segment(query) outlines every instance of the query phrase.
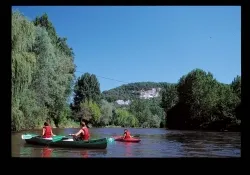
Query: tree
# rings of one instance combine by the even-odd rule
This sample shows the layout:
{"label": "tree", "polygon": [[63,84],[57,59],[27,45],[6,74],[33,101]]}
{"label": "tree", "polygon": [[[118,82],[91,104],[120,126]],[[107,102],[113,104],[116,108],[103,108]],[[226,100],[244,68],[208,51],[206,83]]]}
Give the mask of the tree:
{"label": "tree", "polygon": [[111,103],[109,103],[105,100],[101,100],[101,115],[102,113],[101,120],[101,124],[106,126],[107,125],[110,123],[111,123],[113,113],[114,107]]}
{"label": "tree", "polygon": [[101,111],[97,103],[96,103],[91,100],[92,101],[87,102],[88,104],[88,105],[91,115],[92,116],[90,122],[91,120],[91,123],[97,126],[100,122],[101,116]]}
{"label": "tree", "polygon": [[234,93],[237,95],[238,99],[236,101],[237,106],[235,110],[235,114],[237,119],[241,120],[241,111],[242,107],[241,100],[241,76],[236,76],[232,82],[231,84],[231,88],[232,88]]}
{"label": "tree", "polygon": [[138,121],[136,117],[132,114],[127,111],[128,110],[120,109],[116,109],[115,114],[115,118],[114,123],[119,126],[128,127],[134,127],[138,126]]}
{"label": "tree", "polygon": [[87,102],[82,102],[81,104],[80,102],[79,109],[75,114],[75,116],[74,114],[76,120],[80,120],[78,121],[84,120],[88,122],[90,122],[90,121],[92,117],[90,109]]}
{"label": "tree", "polygon": [[101,115],[101,111],[99,107],[96,103],[91,100],[89,101],[81,102],[79,108],[79,110],[75,113],[76,119],[80,120],[84,120],[88,122],[89,123],[93,124],[94,126],[98,126],[100,122]]}
{"label": "tree", "polygon": [[[66,110],[67,106],[66,104],[72,91],[72,84],[74,77],[74,72],[75,66],[73,60],[73,56],[68,55],[61,49],[57,46],[56,42],[58,37],[54,28],[47,15],[43,15],[41,18],[37,17],[35,21],[31,22],[18,12],[12,12],[12,91],[12,130],[30,129],[39,126],[40,128],[46,117],[52,118],[56,124],[60,123],[60,119],[65,118],[65,115],[70,115]],[[66,49],[66,40],[64,40],[64,49]]]}
{"label": "tree", "polygon": [[229,85],[220,84],[218,92],[218,96],[219,100],[217,102],[216,106],[214,110],[214,115],[213,120],[222,120],[226,122],[226,123],[230,123],[234,120],[236,120],[236,115],[235,111],[236,107],[240,104],[240,99],[237,95]]}
{"label": "tree", "polygon": [[241,77],[240,76],[236,76],[233,81],[232,80],[231,86],[233,90],[237,95],[240,100],[241,98]]}
{"label": "tree", "polygon": [[174,84],[168,84],[170,85],[166,85],[162,91],[162,100],[160,106],[166,110],[168,110],[172,108],[173,106],[177,104],[178,100],[177,86]]}
{"label": "tree", "polygon": [[48,33],[48,34],[51,39],[51,43],[54,45],[56,45],[58,39],[55,28],[54,28],[53,24],[49,21],[48,16],[46,13],[42,15],[43,16],[38,17],[37,16],[33,22],[35,26],[37,26],[44,27]]}
{"label": "tree", "polygon": [[35,123],[29,120],[32,116],[32,112],[36,110],[35,107],[36,103],[33,98],[35,93],[28,90],[32,83],[32,74],[34,73],[36,65],[36,56],[31,50],[34,44],[35,40],[35,26],[29,21],[23,15],[18,12],[14,12],[12,15],[12,35],[11,39],[12,47],[12,97],[12,130],[18,130],[25,129],[28,124],[32,124],[27,128],[33,127]]}
{"label": "tree", "polygon": [[[178,98],[179,100],[177,104],[170,109],[168,109],[166,104],[165,109],[168,113],[167,120],[168,127],[174,129],[198,129],[203,128],[210,129],[214,129],[218,130],[227,128],[230,124],[237,123],[236,118],[236,111],[235,110],[239,104],[240,100],[237,95],[237,93],[234,93],[233,89],[237,89],[237,84],[235,80],[234,86],[226,84],[220,83],[214,79],[212,74],[208,72],[208,73],[200,69],[195,69],[184,76],[180,78],[177,86]],[[166,101],[164,97],[161,98]],[[239,93],[239,90],[235,91]]]}
{"label": "tree", "polygon": [[100,102],[101,91],[100,93],[100,85],[95,75],[87,73],[85,73],[85,74],[78,78],[78,79],[75,85],[74,92],[74,109],[77,110],[79,109],[79,105],[81,102],[93,100],[91,101],[98,103]]}
{"label": "tree", "polygon": [[208,121],[211,114],[218,100],[217,95],[217,89],[216,89],[218,85],[217,81],[213,78],[213,76],[210,72],[206,73],[205,71],[199,69],[195,69],[188,74],[184,77],[180,79],[177,89],[180,102],[184,102],[186,105],[190,106],[190,111],[192,118],[190,118],[198,123],[195,124],[199,125],[203,122]]}

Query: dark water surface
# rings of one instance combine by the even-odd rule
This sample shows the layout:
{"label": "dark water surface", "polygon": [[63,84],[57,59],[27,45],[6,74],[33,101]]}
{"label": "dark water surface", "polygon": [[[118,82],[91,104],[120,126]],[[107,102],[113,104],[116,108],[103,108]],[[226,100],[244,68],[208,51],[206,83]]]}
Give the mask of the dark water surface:
{"label": "dark water surface", "polygon": [[[12,156],[15,157],[78,157],[82,158],[95,157],[240,157],[241,147],[241,139],[240,133],[226,132],[211,132],[189,131],[184,131],[160,129],[130,129],[132,135],[135,134],[140,136],[141,142],[139,143],[131,143],[117,142],[109,143],[106,150],[67,149],[63,148],[53,148],[29,145],[26,144],[24,140],[21,139],[21,134],[26,133],[35,133],[40,134],[41,130],[36,130],[25,132],[12,133]],[[123,128],[91,128],[90,130],[92,138],[99,138],[115,136],[123,134]],[[54,134],[59,135],[67,135],[70,133],[74,133],[78,131],[78,129],[53,129]]]}

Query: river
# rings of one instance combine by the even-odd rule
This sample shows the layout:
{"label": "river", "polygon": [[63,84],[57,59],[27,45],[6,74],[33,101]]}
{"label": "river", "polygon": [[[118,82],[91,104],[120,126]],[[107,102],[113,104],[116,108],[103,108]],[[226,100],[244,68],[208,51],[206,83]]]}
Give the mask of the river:
{"label": "river", "polygon": [[[140,136],[141,142],[139,143],[131,143],[117,142],[109,143],[106,150],[93,150],[75,149],[55,148],[27,145],[24,140],[21,139],[21,134],[26,133],[35,133],[40,134],[41,130],[35,130],[27,132],[18,132],[12,133],[12,157],[80,157],[84,158],[99,157],[164,157],[168,158],[174,157],[240,157],[241,149],[241,134],[237,132],[212,132],[190,131],[169,130],[163,129],[140,129],[130,128],[131,135],[135,134]],[[91,136],[93,138],[99,138],[115,136],[123,134],[123,128],[90,128]],[[66,135],[77,132],[78,129],[53,129],[54,134],[59,135]]]}

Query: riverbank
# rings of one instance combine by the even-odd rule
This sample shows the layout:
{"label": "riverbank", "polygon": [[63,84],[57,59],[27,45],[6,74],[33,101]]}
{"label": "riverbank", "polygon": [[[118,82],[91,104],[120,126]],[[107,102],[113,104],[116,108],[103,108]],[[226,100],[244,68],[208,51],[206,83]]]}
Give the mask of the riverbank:
{"label": "riverbank", "polygon": [[203,132],[201,131],[208,132],[241,132],[241,123],[239,120],[239,122],[231,124],[227,124],[221,125],[217,123],[215,123],[205,124],[199,127],[193,128],[189,126],[178,127],[166,127],[166,129],[173,130],[191,131],[198,131]]}
{"label": "riverbank", "polygon": [[[231,126],[230,125],[224,128],[219,128],[209,127],[205,128],[207,127],[197,129],[187,128],[166,128],[164,129],[174,130],[178,130],[193,131],[216,132],[241,132],[240,128],[240,124],[236,126],[235,125]],[[59,127],[56,127],[56,126],[52,120],[51,124],[52,128],[70,128],[79,128],[79,122],[76,122],[72,120],[65,120],[61,122],[60,122],[58,126]],[[104,126],[98,127],[93,126],[90,124],[89,123],[89,128],[125,128],[132,128],[130,127],[126,127],[111,125]],[[42,128],[44,126],[42,125],[41,125],[34,128],[33,128],[34,130],[38,130]],[[133,127],[133,129],[148,129],[150,128],[137,127]],[[11,131],[13,132],[28,131],[32,129],[25,129],[26,130],[15,131]]]}
{"label": "riverbank", "polygon": [[[72,120],[65,120],[61,122],[57,125],[59,126],[57,128],[53,121],[51,121],[51,126],[53,129],[58,128],[79,128],[79,122],[76,122]],[[12,130],[11,132],[19,132],[33,130],[38,130],[43,128],[43,124],[39,124],[39,125],[33,128],[28,129],[24,129],[15,131]]]}
{"label": "riverbank", "polygon": [[[126,127],[120,126],[110,125],[106,125],[108,126],[103,126],[103,128],[129,128],[140,129],[144,129],[142,128],[147,129],[150,127]],[[100,128],[102,128],[101,126]]]}
{"label": "riverbank", "polygon": [[105,126],[105,128],[122,128],[122,126],[109,125]]}
{"label": "riverbank", "polygon": [[79,122],[76,122],[72,120],[66,120],[64,121],[60,123],[59,122],[58,128],[79,128]]}

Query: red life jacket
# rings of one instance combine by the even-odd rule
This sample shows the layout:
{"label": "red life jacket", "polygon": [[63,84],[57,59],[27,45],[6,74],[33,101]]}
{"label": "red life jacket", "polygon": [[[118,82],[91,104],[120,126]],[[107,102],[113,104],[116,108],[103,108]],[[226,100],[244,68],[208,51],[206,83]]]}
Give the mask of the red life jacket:
{"label": "red life jacket", "polygon": [[89,131],[87,127],[82,128],[83,132],[84,130],[84,134],[85,135],[81,134],[83,140],[89,140],[90,136]]}
{"label": "red life jacket", "polygon": [[51,138],[52,136],[51,132],[52,130],[50,126],[46,126],[42,127],[45,129],[45,134],[44,132],[43,138]]}
{"label": "red life jacket", "polygon": [[124,133],[127,135],[125,135],[125,139],[127,139],[131,138],[130,132],[128,131]]}

